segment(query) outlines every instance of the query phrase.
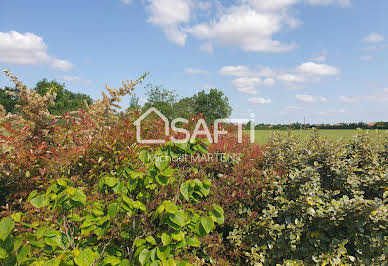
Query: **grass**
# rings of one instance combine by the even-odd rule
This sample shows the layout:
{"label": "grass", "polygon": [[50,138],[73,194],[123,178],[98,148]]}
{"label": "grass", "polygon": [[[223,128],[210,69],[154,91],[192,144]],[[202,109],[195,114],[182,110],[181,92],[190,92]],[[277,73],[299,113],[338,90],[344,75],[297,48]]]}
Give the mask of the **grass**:
{"label": "grass", "polygon": [[[322,136],[326,137],[329,139],[337,139],[342,138],[346,140],[350,139],[357,134],[357,130],[338,129],[330,129],[328,130],[319,130],[319,134]],[[255,130],[255,142],[259,144],[265,144],[273,132],[277,132],[277,131],[286,136],[289,132],[285,130]],[[299,139],[303,139],[308,136],[312,134],[313,130],[291,130],[291,134],[298,137]],[[384,133],[388,134],[388,130],[384,130]],[[246,131],[247,134],[249,134],[249,131]]]}

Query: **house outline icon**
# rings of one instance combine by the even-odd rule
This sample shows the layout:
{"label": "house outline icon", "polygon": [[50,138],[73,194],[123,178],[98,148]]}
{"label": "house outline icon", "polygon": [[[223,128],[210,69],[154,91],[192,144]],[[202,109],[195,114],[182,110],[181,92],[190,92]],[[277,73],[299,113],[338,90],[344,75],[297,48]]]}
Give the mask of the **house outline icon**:
{"label": "house outline icon", "polygon": [[169,137],[169,122],[167,118],[157,109],[155,107],[151,107],[145,112],[133,123],[136,127],[136,139],[138,143],[145,144],[161,144],[165,143],[165,140],[159,140],[161,139],[155,140],[142,140],[141,137],[141,121],[146,118],[149,114],[153,112],[157,115],[164,121],[165,127],[165,135]]}

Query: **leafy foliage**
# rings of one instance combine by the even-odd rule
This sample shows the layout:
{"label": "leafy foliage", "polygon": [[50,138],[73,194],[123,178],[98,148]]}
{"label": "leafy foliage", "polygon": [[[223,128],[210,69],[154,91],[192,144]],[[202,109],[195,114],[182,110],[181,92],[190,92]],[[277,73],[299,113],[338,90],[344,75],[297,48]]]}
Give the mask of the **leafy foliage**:
{"label": "leafy foliage", "polygon": [[34,89],[38,94],[43,95],[47,94],[50,90],[56,94],[55,102],[54,106],[50,107],[49,110],[51,114],[58,115],[62,114],[66,111],[74,111],[85,108],[87,104],[88,105],[92,104],[92,100],[90,96],[80,93],[75,93],[70,91],[65,88],[64,84],[61,84],[54,80],[49,82],[46,78],[37,83]]}
{"label": "leafy foliage", "polygon": [[[0,224],[0,265],[260,265],[383,265],[386,260],[388,242],[387,233],[387,220],[388,137],[381,134],[362,130],[352,141],[329,141],[316,133],[302,141],[290,136],[285,138],[276,134],[265,147],[251,144],[245,134],[242,143],[237,143],[236,125],[222,125],[230,134],[221,136],[219,142],[210,145],[201,139],[179,144],[168,142],[164,145],[144,146],[137,144],[133,123],[141,114],[141,110],[135,109],[119,115],[117,109],[121,97],[133,93],[134,88],[145,76],[135,81],[125,81],[118,90],[108,87],[102,98],[82,110],[65,113],[61,116],[55,116],[47,109],[54,104],[55,94],[50,91],[42,96],[34,90],[27,89],[14,75],[7,73],[18,89],[17,95],[20,103],[19,113],[0,112],[0,178],[3,203]],[[142,125],[142,137],[156,137],[162,135],[163,121],[146,119]],[[191,131],[200,116],[190,118],[186,128]]]}
{"label": "leafy foliage", "polygon": [[268,147],[263,168],[267,171],[273,170],[281,174],[274,177],[264,188],[260,215],[246,228],[237,228],[229,235],[236,245],[249,247],[245,254],[252,264],[285,264],[300,265],[304,264],[335,265],[349,264],[364,265],[382,265],[386,260],[387,234],[387,199],[388,163],[386,155],[388,146],[387,139],[373,139],[366,133],[361,133],[349,143],[330,142],[316,135],[302,143],[292,138],[284,139],[275,136]]}
{"label": "leafy foliage", "polygon": [[216,89],[210,89],[209,93],[202,91],[193,96],[194,108],[193,108],[195,113],[202,113],[209,123],[213,123],[217,119],[221,119],[229,117],[231,115],[232,109],[229,104],[228,99],[223,93],[223,92]]}

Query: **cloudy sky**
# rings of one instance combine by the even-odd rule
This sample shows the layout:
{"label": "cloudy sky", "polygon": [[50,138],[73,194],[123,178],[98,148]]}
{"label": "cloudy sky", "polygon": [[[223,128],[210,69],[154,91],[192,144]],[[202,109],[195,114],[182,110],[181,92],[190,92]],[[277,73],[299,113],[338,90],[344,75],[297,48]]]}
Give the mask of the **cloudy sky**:
{"label": "cloudy sky", "polygon": [[[232,118],[249,118],[249,113],[255,113],[256,122],[277,123],[301,122],[306,115],[308,122],[326,123],[387,120],[388,106],[388,1],[384,0],[220,0],[102,0],[98,1],[0,0],[0,68],[9,69],[28,85],[32,85],[44,77],[64,82],[70,90],[82,92],[98,98],[106,83],[117,87],[123,79],[135,79],[145,72],[152,72],[146,81],[176,90],[181,96],[189,96],[198,91],[214,87],[223,91],[229,97],[233,110]],[[3,74],[0,78],[0,87],[10,84]],[[138,87],[137,95],[144,98],[144,88]]]}

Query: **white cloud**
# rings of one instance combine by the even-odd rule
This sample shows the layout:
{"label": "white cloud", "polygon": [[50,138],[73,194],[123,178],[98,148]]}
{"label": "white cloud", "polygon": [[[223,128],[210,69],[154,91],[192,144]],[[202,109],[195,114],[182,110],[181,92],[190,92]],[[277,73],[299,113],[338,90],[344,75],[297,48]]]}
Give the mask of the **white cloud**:
{"label": "white cloud", "polygon": [[44,42],[42,38],[34,34],[29,32],[22,34],[15,31],[8,32],[0,32],[0,61],[7,64],[22,65],[39,65],[46,64],[54,68],[62,71],[66,71],[72,68],[72,65],[69,61],[58,59],[47,54],[47,46]]}
{"label": "white cloud", "polygon": [[190,21],[191,13],[191,0],[148,0],[148,4],[147,9],[150,15],[148,22],[152,23],[152,24],[162,28],[168,40],[184,47],[186,41],[187,35],[182,29],[180,25],[182,23],[186,23]]}
{"label": "white cloud", "polygon": [[325,56],[322,55],[314,58],[312,59],[315,61],[321,63],[326,61],[327,60]]}
{"label": "white cloud", "polygon": [[304,63],[297,68],[297,70],[303,73],[308,75],[321,76],[328,76],[337,75],[339,74],[339,70],[337,68],[324,64],[319,64],[312,62],[307,62],[305,63]]}
{"label": "white cloud", "polygon": [[260,97],[251,97],[253,98],[249,98],[248,101],[252,103],[259,104],[268,104],[272,102],[271,99],[267,98],[269,99],[267,99]]}
{"label": "white cloud", "polygon": [[278,73],[276,77],[278,80],[284,82],[288,84],[302,83],[311,82],[315,82],[320,81],[320,78],[326,76],[332,76],[337,75],[340,73],[339,69],[329,65],[325,64],[320,64],[313,62],[307,62],[298,66],[295,71],[291,71],[294,73]]}
{"label": "white cloud", "polygon": [[200,46],[200,50],[204,52],[206,52],[210,54],[212,54],[214,50],[213,45],[211,42],[208,42],[204,43],[204,44]]}
{"label": "white cloud", "polygon": [[237,89],[237,91],[247,94],[251,94],[252,95],[257,94],[257,92],[256,87],[257,87],[263,83],[261,79],[259,78],[252,78],[246,77],[242,77],[232,81],[233,86]]}
{"label": "white cloud", "polygon": [[[293,72],[295,73],[278,73],[270,68],[261,66],[255,69],[251,69],[248,67],[243,65],[231,66],[224,66],[219,70],[219,74],[227,76],[238,77],[232,81],[232,85],[240,92],[247,94],[257,94],[257,88],[261,86],[274,86],[278,80],[289,85],[300,83],[319,81],[321,77],[335,75],[339,74],[339,70],[337,68],[324,64],[320,64],[309,62],[299,65]],[[322,102],[326,101],[326,98],[317,99]]]}
{"label": "white cloud", "polygon": [[132,0],[120,0],[123,4],[128,5],[132,3]]}
{"label": "white cloud", "polygon": [[374,32],[370,34],[363,39],[364,42],[371,43],[378,43],[384,41],[384,37],[381,35],[377,33]]}
{"label": "white cloud", "polygon": [[[205,44],[201,46],[201,51],[212,52],[214,45],[236,47],[248,52],[288,52],[297,46],[292,42],[284,43],[278,40],[274,39],[275,35],[285,30],[295,28],[303,23],[296,16],[297,12],[291,9],[303,0],[252,0],[218,1],[170,0],[145,0],[149,16],[148,21],[154,25],[160,27],[164,32],[169,41],[173,42],[179,45],[185,45],[189,33],[196,38],[205,41]],[[345,7],[351,4],[351,0],[304,0],[305,3],[313,5],[339,5]],[[133,0],[120,0],[124,2],[130,2]]]}
{"label": "white cloud", "polygon": [[373,57],[371,56],[360,56],[360,60],[363,61],[369,61],[373,59]]}
{"label": "white cloud", "polygon": [[388,103],[388,88],[386,88],[379,92],[374,94],[366,97],[367,100],[370,100],[374,102],[383,103]]}
{"label": "white cloud", "polygon": [[272,86],[276,83],[275,79],[271,78],[267,78],[263,80],[263,84],[267,86]]}
{"label": "white cloud", "polygon": [[243,50],[253,52],[285,52],[293,49],[296,45],[292,44],[284,44],[279,41],[271,39],[273,35],[281,31],[283,27],[294,27],[298,24],[296,19],[289,16],[285,10],[290,5],[296,1],[274,1],[277,2],[284,2],[280,12],[276,6],[271,8],[271,4],[263,4],[264,1],[245,1],[240,5],[236,5],[222,8],[219,16],[207,23],[203,23],[195,25],[187,30],[198,39],[212,41],[216,44],[223,46],[235,46],[239,47]]}
{"label": "white cloud", "polygon": [[304,102],[312,103],[321,102],[326,102],[327,100],[326,98],[322,96],[318,97],[315,97],[311,95],[299,94],[297,94],[296,97],[297,100]]}
{"label": "white cloud", "polygon": [[231,76],[242,77],[246,76],[250,76],[255,73],[249,70],[249,68],[245,66],[240,65],[238,66],[225,66],[220,69],[219,73],[222,75]]}
{"label": "white cloud", "polygon": [[351,5],[351,1],[349,0],[306,0],[306,2],[312,5],[323,5],[321,6],[328,5],[332,5],[330,4],[338,5],[344,7],[352,6]]}
{"label": "white cloud", "polygon": [[305,107],[297,106],[288,106],[287,109],[290,110],[303,110],[304,108]]}
{"label": "white cloud", "polygon": [[194,68],[186,68],[185,71],[185,73],[193,75],[208,75],[209,73],[208,71],[200,69]]}
{"label": "white cloud", "polygon": [[345,109],[332,109],[328,110],[328,113],[331,114],[345,113]]}
{"label": "white cloud", "polygon": [[353,103],[358,102],[358,99],[354,97],[342,96],[340,96],[339,99],[340,102],[347,103]]}
{"label": "white cloud", "polygon": [[72,81],[80,80],[80,77],[76,76],[74,76],[66,75],[62,77],[63,80],[71,82]]}
{"label": "white cloud", "polygon": [[279,80],[288,83],[300,83],[305,82],[305,78],[304,77],[300,75],[296,75],[287,73],[283,74],[279,74],[277,77]]}
{"label": "white cloud", "polygon": [[256,89],[260,86],[273,86],[276,82],[274,77],[275,73],[269,68],[265,67],[261,67],[255,70],[251,70],[246,66],[238,65],[240,66],[225,66],[220,69],[219,74],[227,76],[233,76],[239,78],[233,80],[232,84],[236,89],[238,91],[247,94],[256,94],[257,90]]}

